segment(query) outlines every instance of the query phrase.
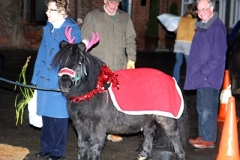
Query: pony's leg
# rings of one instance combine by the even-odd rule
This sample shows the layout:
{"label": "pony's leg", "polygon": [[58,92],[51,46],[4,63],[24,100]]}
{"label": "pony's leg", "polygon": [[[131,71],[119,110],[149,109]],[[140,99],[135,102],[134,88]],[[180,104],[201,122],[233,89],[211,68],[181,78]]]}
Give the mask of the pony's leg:
{"label": "pony's leg", "polygon": [[88,142],[83,139],[87,139],[86,138],[82,132],[81,131],[77,131],[78,135],[78,160],[89,160],[89,158],[90,146]]}
{"label": "pony's leg", "polygon": [[99,132],[101,131],[96,130],[96,132],[91,134],[91,137],[89,141],[90,145],[90,156],[91,158],[89,159],[94,160],[100,160],[101,153],[106,137],[106,132],[102,133]]}
{"label": "pony's leg", "polygon": [[89,139],[90,149],[90,156],[89,154],[90,160],[100,160],[102,150],[106,137],[106,126],[102,123],[99,121],[96,122],[89,126],[90,128],[90,135]]}
{"label": "pony's leg", "polygon": [[[74,123],[77,133],[78,133],[78,148],[79,146],[78,155],[78,160],[100,160],[101,152],[105,141],[106,135],[105,129],[104,131],[102,126],[101,129],[96,129],[98,128],[93,126],[95,125],[91,125],[87,127],[85,127],[87,126],[83,127],[83,124],[81,124],[82,129],[77,125],[76,124],[78,123]],[[83,129],[84,128],[85,128],[85,130]]]}
{"label": "pony's leg", "polygon": [[78,120],[77,116],[73,116],[72,114],[72,122],[75,128],[78,135],[78,160],[89,160],[89,155],[90,149],[89,145],[90,146],[88,141],[87,141],[89,136],[90,136],[87,131],[83,129],[84,126],[81,122],[80,124],[80,120]]}
{"label": "pony's leg", "polygon": [[174,149],[179,158],[180,158],[184,159],[185,157],[185,153],[182,146],[180,138],[179,133],[177,126],[177,123],[175,119],[161,116],[156,116],[157,123],[158,123],[162,126],[165,131],[167,136],[168,136],[169,139],[172,143],[174,147]]}
{"label": "pony's leg", "polygon": [[152,149],[153,143],[153,139],[155,135],[156,130],[156,126],[155,124],[151,122],[152,123],[150,123],[146,126],[143,128],[144,141],[142,146],[142,150],[138,157],[138,160],[144,160],[148,157],[150,156]]}

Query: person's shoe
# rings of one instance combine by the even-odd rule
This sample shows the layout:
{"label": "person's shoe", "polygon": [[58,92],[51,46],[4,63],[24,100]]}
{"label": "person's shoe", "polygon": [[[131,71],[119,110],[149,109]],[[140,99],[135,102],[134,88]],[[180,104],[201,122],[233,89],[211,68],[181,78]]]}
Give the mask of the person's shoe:
{"label": "person's shoe", "polygon": [[50,152],[40,152],[34,155],[37,157],[44,157],[50,155]]}
{"label": "person's shoe", "polygon": [[203,139],[200,137],[195,138],[197,139],[189,139],[189,143],[192,144],[192,145],[197,143],[201,141]]}
{"label": "person's shoe", "polygon": [[214,142],[206,141],[200,140],[202,141],[197,142],[199,143],[195,143],[192,145],[196,148],[215,148],[215,146]]}
{"label": "person's shoe", "polygon": [[117,135],[113,135],[109,134],[107,137],[107,139],[112,141],[113,142],[119,142],[123,140],[123,138],[122,137]]}
{"label": "person's shoe", "polygon": [[62,160],[66,157],[60,156],[56,156],[50,155],[49,158],[48,156],[46,160]]}

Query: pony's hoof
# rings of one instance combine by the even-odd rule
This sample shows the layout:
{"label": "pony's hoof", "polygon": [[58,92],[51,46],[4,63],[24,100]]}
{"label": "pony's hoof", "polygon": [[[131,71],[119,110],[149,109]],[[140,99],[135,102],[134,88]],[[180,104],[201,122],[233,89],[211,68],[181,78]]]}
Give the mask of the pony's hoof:
{"label": "pony's hoof", "polygon": [[178,154],[178,158],[182,159],[180,160],[185,160],[185,154]]}
{"label": "pony's hoof", "polygon": [[139,156],[138,156],[137,160],[143,160],[147,159],[147,157]]}
{"label": "pony's hoof", "polygon": [[112,141],[113,142],[119,142],[123,140],[123,138],[122,137],[117,135],[113,135],[109,134],[107,137],[107,139]]}

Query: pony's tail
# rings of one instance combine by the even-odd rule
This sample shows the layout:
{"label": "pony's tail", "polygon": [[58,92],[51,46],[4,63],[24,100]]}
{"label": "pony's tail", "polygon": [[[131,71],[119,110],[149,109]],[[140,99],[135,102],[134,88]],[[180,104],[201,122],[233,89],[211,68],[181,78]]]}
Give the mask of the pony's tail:
{"label": "pony's tail", "polygon": [[177,127],[179,131],[180,137],[182,144],[183,148],[186,149],[188,140],[189,138],[189,125],[188,118],[189,118],[187,110],[186,102],[184,102],[184,109],[182,114],[180,118],[178,119],[177,120]]}

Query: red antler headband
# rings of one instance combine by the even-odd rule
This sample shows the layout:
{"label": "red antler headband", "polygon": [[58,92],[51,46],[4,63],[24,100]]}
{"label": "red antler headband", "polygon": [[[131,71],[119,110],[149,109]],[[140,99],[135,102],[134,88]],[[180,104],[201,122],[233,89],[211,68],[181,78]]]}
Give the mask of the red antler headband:
{"label": "red antler headband", "polygon": [[72,28],[68,28],[70,27],[68,25],[65,30],[65,35],[68,40],[69,45],[70,44],[74,44],[73,43],[75,39],[75,37],[71,38],[71,36]]}
{"label": "red antler headband", "polygon": [[85,45],[86,47],[86,51],[99,41],[100,37],[99,33],[97,31],[95,35],[93,31],[92,33],[92,38],[90,42],[89,43],[89,39],[85,39],[82,41]]}

